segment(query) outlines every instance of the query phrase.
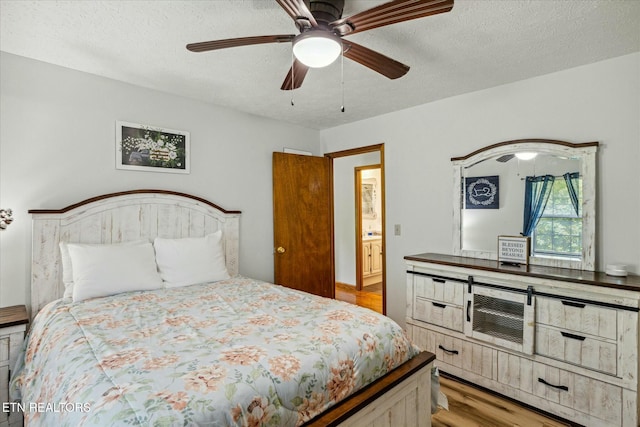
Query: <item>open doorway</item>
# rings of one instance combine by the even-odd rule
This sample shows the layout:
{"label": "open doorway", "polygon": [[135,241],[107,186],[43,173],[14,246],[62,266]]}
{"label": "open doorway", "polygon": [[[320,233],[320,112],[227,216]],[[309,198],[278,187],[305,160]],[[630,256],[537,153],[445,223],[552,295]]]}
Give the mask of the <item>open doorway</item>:
{"label": "open doorway", "polygon": [[381,294],[382,284],[382,277],[384,273],[384,266],[382,261],[383,249],[382,242],[383,234],[380,191],[381,173],[380,164],[358,167],[354,168],[355,185],[354,190],[355,196],[354,201],[356,222],[355,236],[356,250],[356,290]]}
{"label": "open doorway", "polygon": [[385,252],[384,217],[384,159],[383,144],[324,154],[332,159],[334,226],[335,292],[336,298],[372,309],[381,313],[386,314]]}

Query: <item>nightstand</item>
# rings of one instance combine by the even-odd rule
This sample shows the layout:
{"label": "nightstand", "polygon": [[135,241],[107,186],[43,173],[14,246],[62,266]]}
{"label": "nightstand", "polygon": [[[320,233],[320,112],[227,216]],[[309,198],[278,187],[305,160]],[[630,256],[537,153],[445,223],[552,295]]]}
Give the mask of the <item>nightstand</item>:
{"label": "nightstand", "polygon": [[[13,369],[20,351],[22,347],[28,322],[28,317],[25,305],[5,307],[0,308],[0,405],[9,401],[9,384],[10,374]],[[0,427],[17,426],[22,425],[22,414],[18,412],[6,412],[0,409]]]}

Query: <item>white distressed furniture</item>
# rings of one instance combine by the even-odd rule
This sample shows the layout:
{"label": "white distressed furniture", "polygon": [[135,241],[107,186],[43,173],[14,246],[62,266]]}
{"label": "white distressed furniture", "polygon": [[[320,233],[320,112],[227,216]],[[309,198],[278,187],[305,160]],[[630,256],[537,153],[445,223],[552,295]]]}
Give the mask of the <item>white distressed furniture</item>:
{"label": "white distressed furniture", "polygon": [[[11,373],[14,368],[18,354],[22,347],[28,322],[28,318],[26,308],[24,305],[0,308],[0,404],[10,404],[8,385]],[[22,414],[18,411],[14,411],[11,406],[4,406],[0,412],[0,427],[10,427],[22,425]]]}
{"label": "white distressed furniture", "polygon": [[[157,236],[168,238],[199,237],[222,229],[227,269],[232,276],[239,273],[239,228],[240,212],[225,210],[204,199],[187,194],[161,190],[134,190],[95,197],[58,210],[29,210],[33,218],[31,306],[31,315],[35,316],[40,309],[49,302],[62,297],[64,291],[59,248],[59,241],[87,243],[114,243],[145,239],[151,241]],[[431,426],[430,415],[431,368],[435,357],[432,353],[424,352],[332,408],[306,425],[313,426],[361,426],[365,425],[421,427]]]}
{"label": "white distressed furniture", "polygon": [[371,285],[382,281],[382,242],[381,238],[365,238],[362,242],[362,266],[363,270],[362,272],[363,286]]}
{"label": "white distressed furniture", "polygon": [[[436,354],[438,367],[445,372],[560,417],[583,425],[637,427],[640,421],[638,402],[639,373],[638,344],[640,297],[640,276],[612,277],[603,273],[538,266],[521,267],[501,266],[497,261],[436,254],[422,254],[405,257],[407,268],[407,329],[414,342],[422,348]],[[533,341],[528,351],[526,337],[519,351],[501,343],[505,335],[485,333],[481,339],[472,333],[473,311],[479,308],[473,298],[479,289],[530,298],[532,317],[528,320],[525,313],[522,328],[529,331]]]}

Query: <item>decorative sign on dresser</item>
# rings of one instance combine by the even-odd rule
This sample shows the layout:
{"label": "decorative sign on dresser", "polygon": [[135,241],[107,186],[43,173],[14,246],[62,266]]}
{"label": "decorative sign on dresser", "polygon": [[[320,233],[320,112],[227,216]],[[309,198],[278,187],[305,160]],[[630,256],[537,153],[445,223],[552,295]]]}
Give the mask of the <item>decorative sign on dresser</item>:
{"label": "decorative sign on dresser", "polygon": [[640,276],[615,277],[599,272],[533,265],[525,266],[502,265],[499,261],[426,253],[405,257],[407,272],[407,332],[418,346],[436,354],[436,364],[441,371],[479,385],[575,423],[587,426],[637,427],[640,422],[638,395],[639,382],[638,341],[640,301]]}
{"label": "decorative sign on dresser", "polygon": [[504,264],[528,264],[530,249],[530,238],[521,236],[498,236],[498,260]]}

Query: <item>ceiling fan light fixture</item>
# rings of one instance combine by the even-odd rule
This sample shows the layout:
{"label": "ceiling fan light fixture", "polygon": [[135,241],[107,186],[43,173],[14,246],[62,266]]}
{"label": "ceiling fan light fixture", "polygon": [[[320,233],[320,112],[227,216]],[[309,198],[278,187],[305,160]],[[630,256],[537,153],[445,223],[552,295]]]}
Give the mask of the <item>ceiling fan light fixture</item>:
{"label": "ceiling fan light fixture", "polygon": [[536,157],[537,155],[537,153],[533,152],[520,152],[515,154],[516,157],[521,160],[530,160]]}
{"label": "ceiling fan light fixture", "polygon": [[342,50],[342,45],[339,37],[331,33],[323,31],[309,31],[297,36],[293,41],[293,53],[298,60],[308,67],[315,68],[320,68],[328,66],[338,58]]}

